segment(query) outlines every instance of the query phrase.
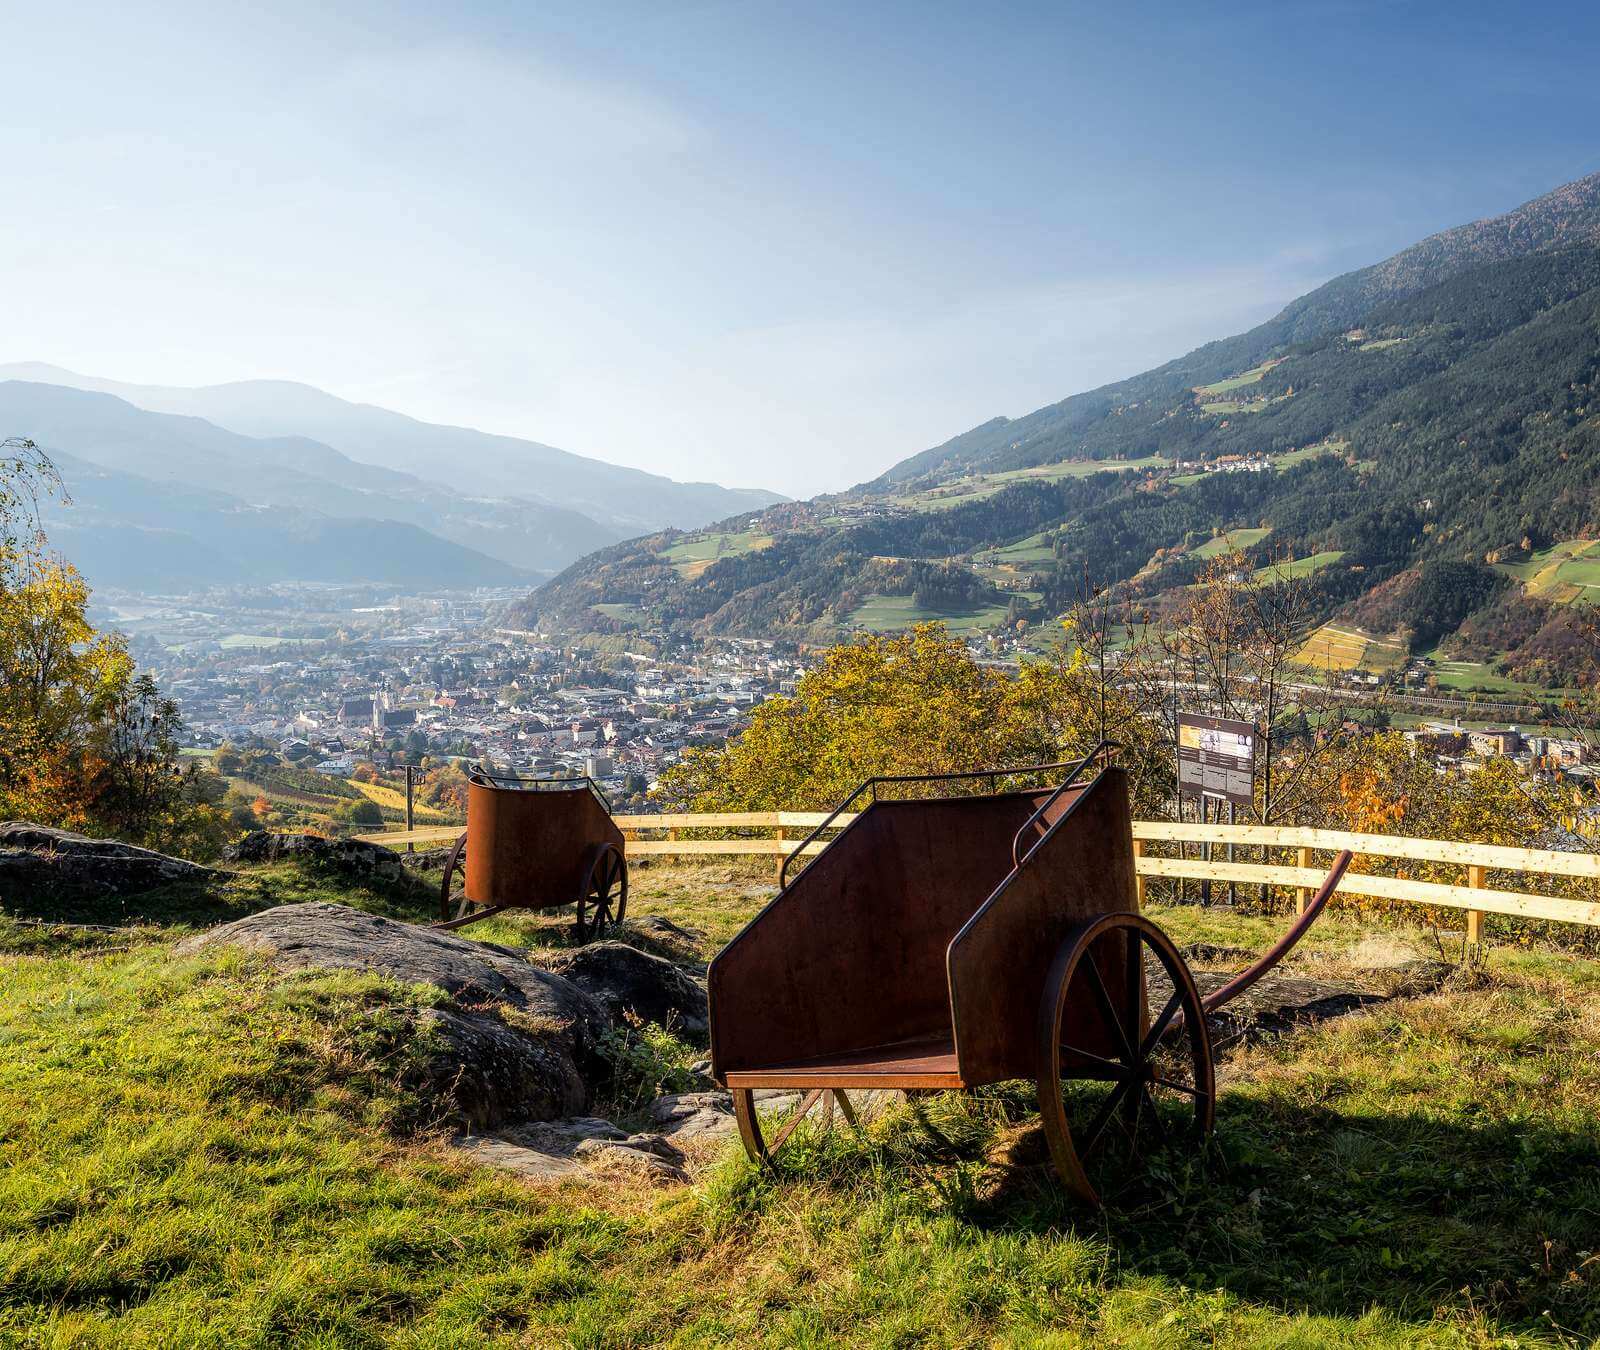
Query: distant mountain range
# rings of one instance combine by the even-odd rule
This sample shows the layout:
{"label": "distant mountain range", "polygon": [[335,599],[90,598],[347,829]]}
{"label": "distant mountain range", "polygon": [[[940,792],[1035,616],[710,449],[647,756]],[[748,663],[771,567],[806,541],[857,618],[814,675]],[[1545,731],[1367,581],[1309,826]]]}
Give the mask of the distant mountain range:
{"label": "distant mountain range", "polygon": [[[51,513],[57,536],[94,537],[83,554],[85,571],[135,589],[209,580],[364,580],[421,584],[431,577],[416,564],[427,558],[438,585],[506,584],[558,569],[589,550],[643,530],[699,525],[728,513],[784,500],[775,493],[674,481],[528,442],[454,427],[433,426],[374,406],[349,403],[304,385],[263,381],[196,389],[155,388],[95,379],[37,363],[0,366],[0,435],[30,437],[59,461],[111,471],[91,478],[66,474],[76,506]],[[248,564],[221,539],[233,565],[213,574],[204,569],[221,524],[227,536],[249,512],[255,543]]]}
{"label": "distant mountain range", "polygon": [[[1600,597],[1600,561],[1584,561],[1600,528],[1600,173],[1574,182],[1503,216],[1452,229],[1310,292],[1252,331],[1212,343],[1156,369],[1013,419],[999,417],[899,463],[879,478],[845,494],[773,507],[688,534],[669,532],[612,546],[582,560],[535,592],[517,613],[526,626],[673,629],[734,633],[789,631],[815,638],[939,617],[973,628],[1057,615],[1087,575],[1158,603],[1225,546],[1245,547],[1253,567],[1310,576],[1324,613],[1380,620],[1397,639],[1392,649],[1477,642],[1476,655],[1509,667],[1547,660],[1560,605]],[[1414,611],[1418,596],[1437,606],[1442,585],[1416,579],[1442,567],[1452,599],[1448,629]]]}

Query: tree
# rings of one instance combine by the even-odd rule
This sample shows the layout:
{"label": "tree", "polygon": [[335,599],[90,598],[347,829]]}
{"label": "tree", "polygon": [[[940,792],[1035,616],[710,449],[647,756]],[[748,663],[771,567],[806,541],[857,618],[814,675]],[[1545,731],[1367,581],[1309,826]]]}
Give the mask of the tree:
{"label": "tree", "polygon": [[46,552],[37,514],[40,498],[60,494],[60,480],[50,462],[29,441],[0,442],[0,813],[80,827],[89,823],[89,794],[96,767],[91,751],[95,730],[105,721],[132,675],[133,665],[120,638],[97,633],[86,618],[88,588],[71,564]]}
{"label": "tree", "polygon": [[1306,578],[1278,568],[1254,569],[1241,552],[1210,558],[1193,586],[1186,589],[1161,624],[1134,636],[1117,667],[1116,680],[1130,701],[1161,721],[1168,755],[1176,743],[1178,706],[1257,724],[1260,732],[1256,813],[1262,821],[1286,820],[1327,793],[1330,752],[1374,716],[1368,706],[1355,713],[1340,690],[1318,683],[1294,664],[1314,621],[1315,600]]}
{"label": "tree", "polygon": [[[869,636],[829,649],[819,666],[803,676],[793,697],[772,699],[758,707],[744,732],[725,746],[690,752],[662,777],[662,791],[669,801],[699,810],[826,809],[844,798],[863,779],[878,775],[996,770],[1070,759],[1091,749],[1099,735],[1099,700],[1080,651],[1070,641],[1059,644],[1045,660],[1029,662],[1016,674],[978,664],[964,643],[935,622],[896,636]],[[1126,705],[1118,702],[1111,713],[1132,739],[1141,735]]]}
{"label": "tree", "polygon": [[184,726],[176,702],[161,695],[151,675],[142,673],[114,697],[99,738],[100,765],[93,789],[93,812],[98,822],[120,837],[169,851],[180,850],[192,856],[213,854],[219,849],[227,831],[224,815],[218,808],[226,787],[212,775],[203,775],[197,762],[181,767],[178,740]]}
{"label": "tree", "polygon": [[382,811],[378,803],[364,797],[351,803],[348,808],[348,818],[351,823],[358,825],[378,826],[383,823]]}

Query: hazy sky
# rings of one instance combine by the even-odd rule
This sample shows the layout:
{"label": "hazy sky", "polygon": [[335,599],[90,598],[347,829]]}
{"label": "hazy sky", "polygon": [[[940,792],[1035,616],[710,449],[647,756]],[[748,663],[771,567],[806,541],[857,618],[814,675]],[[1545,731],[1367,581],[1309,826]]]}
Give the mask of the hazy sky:
{"label": "hazy sky", "polygon": [[525,436],[667,474],[806,493],[850,484],[998,413],[1017,415],[1251,325],[1312,285],[1454,223],[1500,211],[1600,166],[1600,6],[1362,3],[1094,4],[564,4],[19,4],[0,0],[5,65],[0,117],[0,361],[39,359],[110,378],[172,384],[287,377],[421,416]]}

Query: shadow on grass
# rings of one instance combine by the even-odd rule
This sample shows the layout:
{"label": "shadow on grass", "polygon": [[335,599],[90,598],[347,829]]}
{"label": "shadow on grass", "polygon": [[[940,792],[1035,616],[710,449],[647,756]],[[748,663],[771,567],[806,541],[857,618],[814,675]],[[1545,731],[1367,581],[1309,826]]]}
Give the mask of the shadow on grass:
{"label": "shadow on grass", "polygon": [[437,917],[437,885],[408,872],[397,879],[376,877],[337,867],[296,860],[216,873],[212,878],[178,882],[133,895],[95,895],[18,891],[5,896],[5,917],[22,921],[25,929],[44,924],[109,926],[120,929],[154,928],[181,932],[210,927],[284,904],[316,902],[343,904],[407,922],[429,922]]}
{"label": "shadow on grass", "polygon": [[990,1099],[991,1128],[954,1133],[957,1151],[922,1133],[909,1117],[862,1136],[810,1134],[778,1177],[836,1188],[915,1184],[974,1234],[1095,1234],[1110,1245],[1122,1273],[1169,1278],[1191,1288],[1216,1289],[1284,1311],[1356,1318],[1376,1307],[1402,1319],[1427,1322],[1443,1307],[1491,1320],[1507,1330],[1567,1333],[1586,1342],[1600,1334],[1600,1135],[1557,1130],[1535,1121],[1466,1123],[1411,1113],[1352,1116],[1331,1110],[1223,1097],[1215,1136],[1204,1148],[1177,1142],[1102,1186],[1105,1210],[1093,1213],[1068,1201],[1052,1168],[1036,1118],[1022,1118],[1022,1099],[1032,1088]]}

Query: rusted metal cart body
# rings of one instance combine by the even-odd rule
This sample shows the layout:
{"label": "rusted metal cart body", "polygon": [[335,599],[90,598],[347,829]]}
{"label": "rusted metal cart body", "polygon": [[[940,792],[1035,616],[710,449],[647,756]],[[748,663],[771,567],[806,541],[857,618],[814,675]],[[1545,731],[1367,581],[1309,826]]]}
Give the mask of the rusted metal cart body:
{"label": "rusted metal cart body", "polygon": [[[1110,747],[1103,746],[1062,774],[1054,788],[994,791],[986,795],[873,801],[712,961],[709,977],[713,1075],[732,1091],[741,1134],[751,1157],[769,1163],[804,1114],[820,1103],[830,1120],[835,1104],[852,1120],[849,1089],[950,1090],[1018,1079],[1034,1079],[1053,1161],[1069,1190],[1092,1204],[1099,1198],[1087,1164],[1110,1128],[1134,1152],[1179,1127],[1206,1135],[1214,1117],[1215,1085],[1204,1003],[1183,958],[1160,928],[1137,912],[1128,790],[1122,769],[1098,766]],[[800,1092],[800,1106],[769,1142],[763,1134],[755,1093],[774,1089]]]}
{"label": "rusted metal cart body", "polygon": [[493,773],[475,764],[468,773],[467,828],[452,849],[441,886],[441,928],[460,927],[508,909],[549,909],[573,905],[579,940],[595,938],[625,917],[628,883],[623,834],[612,818],[609,803],[591,779],[529,778]]}

